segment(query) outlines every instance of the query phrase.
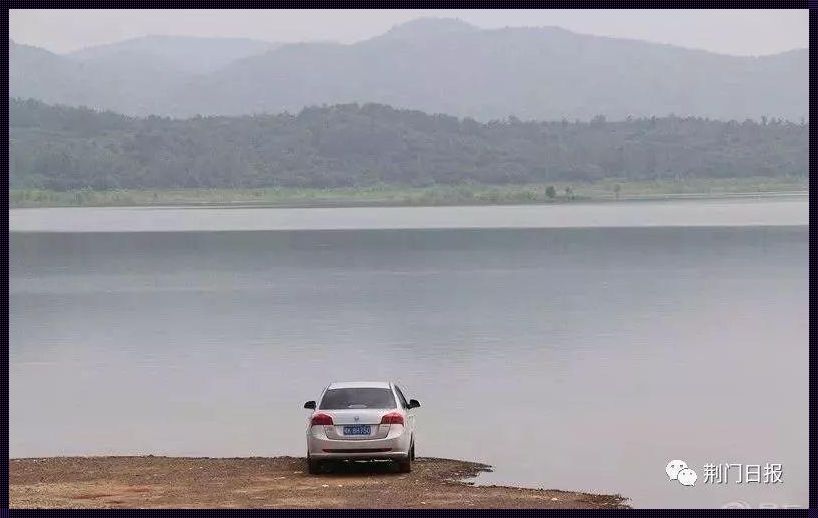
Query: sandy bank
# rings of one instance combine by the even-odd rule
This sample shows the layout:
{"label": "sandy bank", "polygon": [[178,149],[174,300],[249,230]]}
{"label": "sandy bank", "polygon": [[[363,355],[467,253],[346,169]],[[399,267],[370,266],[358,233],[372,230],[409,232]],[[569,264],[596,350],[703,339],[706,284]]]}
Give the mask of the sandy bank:
{"label": "sandy bank", "polygon": [[315,476],[306,473],[304,459],[291,457],[261,458],[191,458],[146,456],[142,457],[66,457],[10,460],[10,503],[12,508],[195,508],[199,507],[270,508],[607,508],[626,507],[626,499],[620,496],[495,486],[475,486],[465,480],[492,468],[478,463],[434,458],[417,458],[411,474],[397,474],[390,463],[365,463],[335,466],[328,472]]}

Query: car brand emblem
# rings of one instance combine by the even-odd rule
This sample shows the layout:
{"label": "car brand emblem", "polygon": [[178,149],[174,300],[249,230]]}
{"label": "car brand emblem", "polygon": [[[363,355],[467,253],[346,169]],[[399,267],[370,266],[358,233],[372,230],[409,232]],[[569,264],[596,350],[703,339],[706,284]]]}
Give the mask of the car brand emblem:
{"label": "car brand emblem", "polygon": [[356,422],[359,421],[359,416],[354,416],[354,419]]}

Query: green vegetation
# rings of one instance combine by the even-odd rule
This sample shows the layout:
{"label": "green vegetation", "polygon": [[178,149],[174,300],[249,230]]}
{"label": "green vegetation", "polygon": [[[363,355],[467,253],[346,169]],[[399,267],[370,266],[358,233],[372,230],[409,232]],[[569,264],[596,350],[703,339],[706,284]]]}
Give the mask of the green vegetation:
{"label": "green vegetation", "polygon": [[802,177],[787,178],[703,179],[682,182],[676,181],[619,182],[609,181],[569,184],[556,183],[552,185],[532,184],[496,186],[472,184],[410,188],[376,186],[368,188],[339,188],[327,189],[303,188],[215,189],[138,190],[118,190],[96,191],[88,189],[65,191],[30,189],[14,189],[10,191],[10,207],[86,206],[212,205],[238,205],[300,207],[381,205],[396,206],[562,203],[576,201],[599,201],[616,199],[616,185],[620,187],[619,197],[624,200],[673,198],[693,196],[716,197],[739,193],[764,195],[770,193],[793,192],[807,192],[807,180]]}
{"label": "green vegetation", "polygon": [[369,104],[306,109],[297,115],[197,118],[180,120],[152,117],[144,119],[12,99],[10,103],[10,181],[13,205],[88,205],[250,201],[275,204],[377,203],[384,204],[516,203],[695,192],[754,192],[805,189],[808,166],[808,126],[776,120],[733,122],[673,117],[608,122],[600,116],[589,123],[498,121],[482,124],[475,121]]}
{"label": "green vegetation", "polygon": [[601,117],[589,123],[505,121],[481,124],[473,120],[395,109],[380,105],[350,105],[306,109],[297,115],[199,118],[176,120],[154,117],[140,119],[82,109],[50,106],[34,101],[10,101],[11,187],[58,190],[172,189],[179,188],[321,188],[390,186],[423,187],[469,183],[502,184],[595,182],[606,179],[650,181],[663,180],[686,181],[698,178],[725,178],[806,176],[808,168],[808,126],[778,121],[736,123],[673,117],[607,122]]}

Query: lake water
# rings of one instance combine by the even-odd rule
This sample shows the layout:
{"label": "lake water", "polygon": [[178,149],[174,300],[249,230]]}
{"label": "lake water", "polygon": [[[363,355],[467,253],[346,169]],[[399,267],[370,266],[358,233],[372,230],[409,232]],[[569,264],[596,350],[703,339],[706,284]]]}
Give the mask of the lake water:
{"label": "lake water", "polygon": [[203,231],[410,229],[495,228],[576,228],[670,226],[676,227],[721,226],[759,226],[802,225],[808,222],[808,198],[804,196],[789,196],[783,199],[688,200],[668,202],[579,203],[547,205],[435,207],[293,208],[289,209],[234,207],[228,208],[196,207],[82,208],[15,209],[10,212],[10,228],[14,231],[39,232],[130,232]]}
{"label": "lake water", "polygon": [[[698,201],[546,207],[483,207],[427,209],[12,209],[10,247],[10,456],[151,454],[205,456],[304,455],[304,400],[315,399],[326,382],[349,379],[394,379],[406,387],[407,396],[419,399],[417,454],[479,460],[496,467],[478,482],[621,493],[639,507],[718,507],[731,502],[808,506],[808,253],[807,198],[793,201]],[[704,484],[704,463],[761,464],[782,463],[783,483]],[[695,488],[666,480],[665,463],[680,457],[700,473]]]}

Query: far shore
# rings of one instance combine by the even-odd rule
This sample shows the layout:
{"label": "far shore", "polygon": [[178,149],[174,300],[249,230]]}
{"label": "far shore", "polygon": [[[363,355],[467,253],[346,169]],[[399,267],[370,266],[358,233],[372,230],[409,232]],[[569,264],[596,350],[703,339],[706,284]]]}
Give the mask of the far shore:
{"label": "far shore", "polygon": [[496,486],[476,486],[467,480],[493,468],[476,462],[435,458],[417,458],[410,474],[398,473],[391,463],[340,463],[318,475],[307,475],[305,459],[293,457],[201,458],[140,456],[136,457],[63,457],[11,459],[9,463],[9,496],[11,508],[375,508],[558,508],[603,509],[628,508],[627,498],[616,494],[598,494],[557,490]]}
{"label": "far shore", "polygon": [[38,189],[10,189],[9,194],[9,208],[68,207],[163,207],[172,206],[317,208],[321,207],[460,206],[554,204],[600,202],[805,196],[809,194],[807,177],[774,178],[699,179],[680,181],[622,181],[610,180],[582,183],[492,185],[472,184],[448,186],[414,187],[381,186],[362,188],[327,188],[193,189],[138,190],[133,189],[100,191],[88,189],[65,191]]}

